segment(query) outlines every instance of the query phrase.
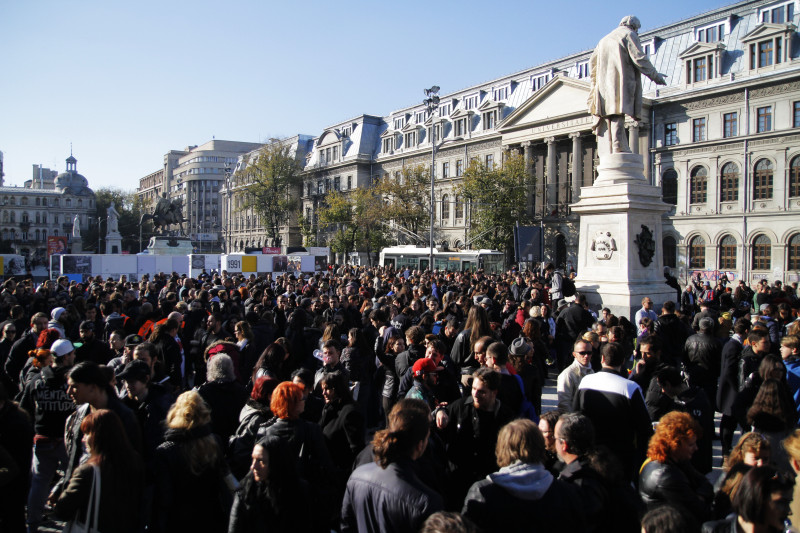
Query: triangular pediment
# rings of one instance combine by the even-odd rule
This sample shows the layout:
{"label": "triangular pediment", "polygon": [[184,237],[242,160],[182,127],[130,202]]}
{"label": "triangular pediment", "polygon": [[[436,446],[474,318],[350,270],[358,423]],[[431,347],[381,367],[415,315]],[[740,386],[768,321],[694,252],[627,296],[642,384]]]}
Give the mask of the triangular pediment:
{"label": "triangular pediment", "polygon": [[712,44],[703,42],[696,42],[678,56],[680,59],[684,59],[695,56],[704,55],[710,53],[714,53],[720,50],[724,50],[725,46],[721,43]]}
{"label": "triangular pediment", "polygon": [[452,119],[456,119],[464,117],[467,117],[474,114],[474,110],[466,110],[462,108],[460,108],[451,113],[450,118]]}
{"label": "triangular pediment", "polygon": [[405,133],[415,131],[423,126],[420,124],[415,122],[413,123],[407,123],[401,130],[401,132]]}
{"label": "triangular pediment", "polygon": [[380,135],[380,138],[384,138],[391,137],[395,136],[397,133],[397,131],[391,129],[387,129],[385,132]]}
{"label": "triangular pediment", "polygon": [[478,108],[479,111],[485,111],[490,109],[497,108],[505,106],[505,103],[495,101],[490,98],[484,101]]}
{"label": "triangular pediment", "polygon": [[771,37],[777,35],[783,34],[787,32],[792,32],[796,30],[796,26],[790,23],[782,24],[762,23],[742,38],[742,42],[746,43],[753,41]]}
{"label": "triangular pediment", "polygon": [[530,97],[499,123],[497,128],[500,132],[512,130],[535,123],[539,123],[567,115],[584,115],[588,114],[587,101],[591,87],[588,82],[559,75]]}

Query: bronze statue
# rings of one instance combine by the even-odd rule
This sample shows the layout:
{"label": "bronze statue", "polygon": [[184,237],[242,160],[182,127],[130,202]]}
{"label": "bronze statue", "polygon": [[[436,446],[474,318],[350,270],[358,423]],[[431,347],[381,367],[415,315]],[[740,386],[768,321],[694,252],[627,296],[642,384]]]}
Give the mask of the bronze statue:
{"label": "bronze statue", "polygon": [[162,197],[158,201],[152,214],[143,214],[140,222],[143,223],[147,220],[152,220],[154,229],[160,230],[162,235],[166,233],[171,225],[175,224],[179,224],[180,233],[183,234],[183,224],[186,220],[183,216],[183,208],[181,199],[177,198],[170,201],[167,197],[167,193],[162,193]]}

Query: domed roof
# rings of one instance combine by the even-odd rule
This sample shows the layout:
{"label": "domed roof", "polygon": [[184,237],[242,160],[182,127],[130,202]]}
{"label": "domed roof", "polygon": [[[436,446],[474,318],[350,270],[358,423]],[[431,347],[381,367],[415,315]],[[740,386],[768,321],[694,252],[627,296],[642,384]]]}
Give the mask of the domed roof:
{"label": "domed roof", "polygon": [[62,190],[64,192],[70,192],[74,194],[79,194],[83,193],[85,189],[88,189],[88,180],[82,175],[78,173],[76,167],[77,161],[78,160],[71,155],[66,159],[67,167],[66,171],[59,174],[55,180],[55,187]]}

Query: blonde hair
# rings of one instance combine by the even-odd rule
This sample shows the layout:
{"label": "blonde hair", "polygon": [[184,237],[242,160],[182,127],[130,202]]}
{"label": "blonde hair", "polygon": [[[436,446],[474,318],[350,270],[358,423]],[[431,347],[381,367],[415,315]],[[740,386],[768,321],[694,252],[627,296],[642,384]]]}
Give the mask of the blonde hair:
{"label": "blonde hair", "polygon": [[800,461],[800,429],[795,429],[791,434],[782,441],[782,445],[783,447],[791,458]]}
{"label": "blonde hair", "polygon": [[[201,396],[195,391],[188,391],[181,394],[170,409],[167,415],[167,426],[172,429],[183,429],[189,431],[209,425],[211,418],[211,411]],[[222,456],[216,437],[209,431],[203,436],[188,439],[182,442],[181,447],[182,452],[192,474],[199,477],[204,471],[210,468],[219,467]]]}

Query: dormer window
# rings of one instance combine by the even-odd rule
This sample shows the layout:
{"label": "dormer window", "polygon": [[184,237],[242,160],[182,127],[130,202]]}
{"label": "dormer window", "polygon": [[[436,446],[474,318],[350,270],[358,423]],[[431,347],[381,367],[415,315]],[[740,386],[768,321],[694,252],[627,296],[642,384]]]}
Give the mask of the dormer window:
{"label": "dormer window", "polygon": [[476,95],[469,96],[464,99],[464,109],[470,110],[478,107],[480,97],[476,93]]}
{"label": "dormer window", "polygon": [[531,76],[531,86],[532,92],[535,92],[542,88],[550,79],[550,74],[543,74],[541,75],[537,75]]}
{"label": "dormer window", "polygon": [[350,137],[352,134],[352,127],[349,126],[347,127],[342,128],[341,133],[342,137]]}
{"label": "dormer window", "polygon": [[410,148],[416,146],[416,139],[417,135],[415,131],[414,131],[407,133],[404,135],[404,139],[405,147]]}
{"label": "dormer window", "polygon": [[[576,74],[577,78],[581,79],[590,76],[589,62],[587,61],[577,62],[576,69]],[[649,56],[649,53],[645,53]]]}
{"label": "dormer window", "polygon": [[767,7],[761,10],[759,14],[759,20],[763,23],[782,24],[787,22],[791,23],[793,21],[795,2],[793,1]]}
{"label": "dormer window", "polygon": [[393,137],[388,137],[383,139],[383,150],[381,150],[385,153],[390,153],[393,151],[394,147],[394,141]]}
{"label": "dormer window", "polygon": [[452,108],[450,103],[447,104],[440,104],[438,112],[439,112],[439,116],[443,118],[449,116]]}
{"label": "dormer window", "polygon": [[507,100],[511,92],[510,83],[497,87],[492,88],[492,99],[495,101],[502,101]]}
{"label": "dormer window", "polygon": [[423,124],[426,118],[426,111],[419,111],[415,113],[415,122],[418,124]]}
{"label": "dormer window", "polygon": [[793,24],[782,24],[762,23],[741,40],[748,47],[749,67],[752,70],[775,66],[789,61],[789,54],[791,42],[796,29]]}
{"label": "dormer window", "polygon": [[684,61],[686,78],[686,84],[702,83],[720,77],[721,54],[725,47],[722,43],[710,44],[699,42],[691,46],[678,57]]}
{"label": "dormer window", "polygon": [[713,43],[724,40],[726,33],[727,35],[726,29],[727,23],[722,23],[718,22],[711,25],[708,25],[695,29],[695,40],[698,42]]}
{"label": "dormer window", "polygon": [[394,121],[394,130],[398,130],[402,129],[405,124],[405,122],[404,118],[395,118]]}

